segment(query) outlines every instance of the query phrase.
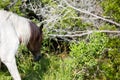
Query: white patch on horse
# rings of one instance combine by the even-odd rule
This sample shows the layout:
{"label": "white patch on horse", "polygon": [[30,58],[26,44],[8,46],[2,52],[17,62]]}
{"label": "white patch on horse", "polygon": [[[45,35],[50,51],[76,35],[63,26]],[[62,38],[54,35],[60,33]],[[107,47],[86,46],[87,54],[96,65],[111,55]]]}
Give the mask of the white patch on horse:
{"label": "white patch on horse", "polygon": [[8,12],[4,10],[0,10],[0,22],[4,21],[4,20],[9,22],[13,25],[11,26],[14,26],[16,32],[19,39],[21,39],[21,43],[25,45],[27,45],[28,41],[29,43],[30,35],[31,35],[30,32],[31,34],[30,29],[29,25],[30,27],[29,20],[23,17],[21,17],[17,15],[12,13],[13,12]]}
{"label": "white patch on horse", "polygon": [[15,31],[13,26],[7,21],[2,21],[4,22],[0,23],[0,36],[1,34],[0,38],[1,42],[0,43],[0,58],[2,62],[6,65],[11,75],[13,76],[14,80],[21,80],[20,76],[18,72],[15,59],[15,55],[17,51],[19,44],[18,36],[17,35]]}
{"label": "white patch on horse", "polygon": [[[29,20],[23,17],[21,17],[11,12],[8,12],[4,10],[0,10],[0,62],[2,61],[7,67],[10,73],[14,80],[21,80],[17,67],[15,57],[16,52],[17,54],[17,50],[18,48],[20,43],[24,45],[27,45],[29,42],[29,48],[34,52],[34,53],[33,57],[34,56],[36,60],[39,60],[40,58],[40,54],[38,52],[40,48],[42,36],[42,33],[36,25]],[[34,40],[31,39],[32,33],[34,33],[34,38],[33,36]],[[30,45],[29,40],[31,43]],[[0,65],[1,67],[1,62]],[[32,23],[32,27],[31,25]]]}

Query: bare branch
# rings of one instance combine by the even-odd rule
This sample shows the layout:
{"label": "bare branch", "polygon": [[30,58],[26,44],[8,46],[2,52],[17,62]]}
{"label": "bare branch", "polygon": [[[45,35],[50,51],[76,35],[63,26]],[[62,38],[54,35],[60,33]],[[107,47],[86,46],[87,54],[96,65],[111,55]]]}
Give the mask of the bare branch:
{"label": "bare branch", "polygon": [[[61,35],[56,34],[58,35],[53,34],[49,34],[49,36],[54,37],[58,37],[71,38],[80,37],[92,34],[93,32],[106,33],[119,34],[120,34],[120,31],[115,31],[103,30],[95,30],[97,31],[91,30],[93,31],[83,31],[71,32],[75,34],[71,34]],[[81,34],[79,34],[80,32]],[[83,33],[81,33],[81,32],[82,32]]]}
{"label": "bare branch", "polygon": [[96,15],[87,11],[80,9],[77,8],[71,5],[65,0],[63,0],[68,6],[76,10],[81,12],[82,13],[95,17],[98,19],[100,19],[104,21],[115,25],[119,27],[120,27],[120,24],[111,20],[107,19],[104,18]]}

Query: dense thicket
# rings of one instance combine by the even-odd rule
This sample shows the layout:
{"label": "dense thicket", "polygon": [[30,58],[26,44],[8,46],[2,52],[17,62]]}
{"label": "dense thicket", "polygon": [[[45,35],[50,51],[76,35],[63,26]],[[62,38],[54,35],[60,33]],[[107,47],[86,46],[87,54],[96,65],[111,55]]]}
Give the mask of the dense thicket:
{"label": "dense thicket", "polygon": [[[39,25],[44,22],[44,30],[43,28],[44,36],[42,51],[42,52],[44,56],[38,63],[31,62],[31,56],[25,47],[21,46],[19,49],[19,53],[21,54],[17,59],[18,67],[23,79],[26,80],[30,80],[28,79],[35,80],[98,80],[119,80],[120,78],[120,33],[119,29],[120,25],[120,1],[118,0],[14,0],[16,1],[8,0],[0,0],[0,9],[5,9],[13,12],[30,19]],[[3,66],[1,71],[0,74],[0,80],[10,80],[11,78],[6,70],[7,69]],[[41,21],[41,15],[43,19]]]}

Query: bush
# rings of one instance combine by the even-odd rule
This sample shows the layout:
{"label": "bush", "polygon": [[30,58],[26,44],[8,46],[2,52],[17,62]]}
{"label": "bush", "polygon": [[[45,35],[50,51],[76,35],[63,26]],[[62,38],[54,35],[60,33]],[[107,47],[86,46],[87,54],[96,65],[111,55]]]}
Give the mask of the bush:
{"label": "bush", "polygon": [[119,16],[120,12],[120,1],[118,0],[106,0],[102,1],[102,6],[104,10],[104,15],[109,16],[111,17],[109,18],[112,18],[118,22],[120,22],[120,14]]}
{"label": "bush", "polygon": [[4,9],[5,8],[10,4],[10,0],[3,0],[1,1],[0,2],[0,9]]}
{"label": "bush", "polygon": [[82,80],[86,79],[93,80],[99,79],[102,80],[100,79],[109,80],[118,80],[120,75],[120,55],[119,57],[120,52],[118,47],[120,47],[119,43],[120,43],[119,39],[118,38],[112,39],[111,38],[109,39],[105,34],[99,33],[95,33],[91,35],[90,34],[89,41],[80,41],[80,43],[78,44],[72,44],[70,48],[71,48],[71,52],[70,54],[74,59],[74,61],[76,65],[73,70],[75,74],[73,76],[77,79],[75,80],[79,80],[83,79]]}

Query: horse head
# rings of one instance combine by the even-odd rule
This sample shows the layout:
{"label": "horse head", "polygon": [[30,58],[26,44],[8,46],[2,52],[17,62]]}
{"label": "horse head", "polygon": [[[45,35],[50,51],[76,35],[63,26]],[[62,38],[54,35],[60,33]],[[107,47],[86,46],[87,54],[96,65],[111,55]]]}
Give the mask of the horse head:
{"label": "horse head", "polygon": [[41,48],[42,38],[42,31],[43,25],[39,26],[41,27],[37,27],[37,25],[36,25],[32,22],[29,22],[30,24],[31,36],[27,46],[29,50],[30,50],[33,55],[34,61],[38,61],[42,56],[40,49]]}

